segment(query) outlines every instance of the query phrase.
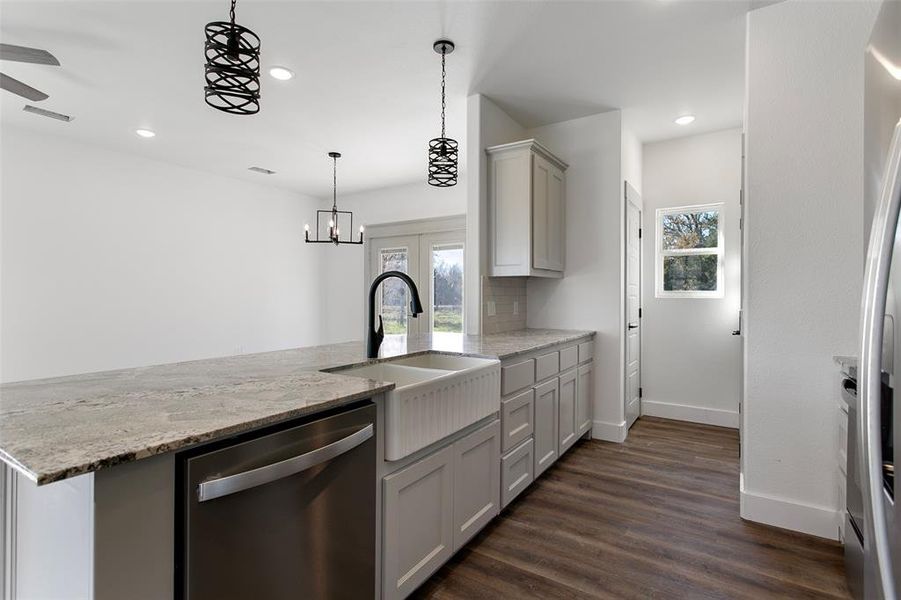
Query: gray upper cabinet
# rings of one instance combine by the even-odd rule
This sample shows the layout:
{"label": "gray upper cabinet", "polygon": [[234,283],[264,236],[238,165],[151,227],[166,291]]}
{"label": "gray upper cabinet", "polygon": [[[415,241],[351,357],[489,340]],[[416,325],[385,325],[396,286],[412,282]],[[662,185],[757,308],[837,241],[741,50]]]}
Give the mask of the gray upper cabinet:
{"label": "gray upper cabinet", "polygon": [[486,148],[489,159],[489,222],[490,276],[517,276],[562,277],[565,266],[565,173],[567,165],[534,139]]}

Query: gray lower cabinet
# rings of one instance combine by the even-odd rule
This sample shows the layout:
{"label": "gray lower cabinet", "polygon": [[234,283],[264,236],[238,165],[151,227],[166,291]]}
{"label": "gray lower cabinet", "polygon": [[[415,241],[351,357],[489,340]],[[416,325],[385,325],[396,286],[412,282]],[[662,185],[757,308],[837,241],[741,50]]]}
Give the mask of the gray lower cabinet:
{"label": "gray lower cabinet", "polygon": [[500,421],[496,421],[460,440],[453,445],[454,459],[454,551],[458,550],[499,513],[500,469]]}
{"label": "gray lower cabinet", "polygon": [[593,363],[590,362],[578,368],[576,404],[576,413],[577,437],[583,435],[591,429],[592,425],[592,404],[593,374],[592,376]]}
{"label": "gray lower cabinet", "polygon": [[501,504],[502,508],[506,506],[531,484],[535,476],[533,465],[533,455],[534,443],[530,438],[501,459]]}
{"label": "gray lower cabinet", "polygon": [[558,424],[559,436],[559,445],[558,452],[560,456],[573,445],[578,438],[577,433],[577,417],[576,413],[577,395],[577,373],[574,369],[560,375],[559,380]]}
{"label": "gray lower cabinet", "polygon": [[534,419],[534,397],[535,393],[533,389],[528,389],[502,402],[501,407],[502,435],[502,452],[506,453],[532,436]]}
{"label": "gray lower cabinet", "polygon": [[454,448],[449,446],[383,479],[384,480],[383,559],[383,599],[404,598],[425,580],[453,554],[454,520],[453,502],[454,498],[453,481]]}
{"label": "gray lower cabinet", "polygon": [[535,394],[534,451],[534,476],[536,477],[549,467],[558,457],[558,438],[559,378],[555,378],[535,387]]}
{"label": "gray lower cabinet", "polygon": [[500,511],[500,420],[494,421],[383,479],[383,520],[382,529],[383,553],[382,597],[387,600],[406,597],[430,576]]}

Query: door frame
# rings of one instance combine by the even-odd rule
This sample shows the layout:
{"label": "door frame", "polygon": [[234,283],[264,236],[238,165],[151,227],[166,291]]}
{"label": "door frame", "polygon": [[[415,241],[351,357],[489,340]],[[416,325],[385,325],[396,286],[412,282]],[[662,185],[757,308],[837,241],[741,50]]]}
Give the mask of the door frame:
{"label": "door frame", "polygon": [[641,384],[642,372],[641,365],[642,343],[642,329],[641,325],[643,297],[643,229],[643,204],[640,193],[627,181],[623,181],[623,242],[622,247],[623,267],[622,292],[623,296],[622,325],[623,336],[622,349],[622,394],[624,426],[626,433],[631,425],[628,420],[629,393],[628,370],[629,365],[628,354],[628,334],[629,330],[628,297],[628,213],[631,204],[638,211],[639,227],[638,258],[638,291],[639,313],[638,345],[639,361],[639,401],[638,414],[641,415]]}
{"label": "door frame", "polygon": [[[465,257],[468,252],[465,239],[466,223],[466,215],[451,215],[440,217],[375,224],[366,224],[366,236],[364,240],[364,260],[363,307],[368,306],[368,293],[370,284],[373,278],[373,260],[372,252],[374,240],[390,237],[411,236],[417,236],[421,239],[430,236],[459,232],[463,232],[464,254],[464,265],[467,265]],[[470,312],[466,310],[466,288],[467,274],[464,266],[464,312],[463,334],[467,331],[468,322],[471,317]],[[430,261],[420,261],[419,272],[414,275],[420,281]],[[364,340],[368,334],[365,330],[366,315],[364,315]],[[432,298],[422,298],[422,301],[430,303]],[[431,306],[423,316],[429,317]]]}

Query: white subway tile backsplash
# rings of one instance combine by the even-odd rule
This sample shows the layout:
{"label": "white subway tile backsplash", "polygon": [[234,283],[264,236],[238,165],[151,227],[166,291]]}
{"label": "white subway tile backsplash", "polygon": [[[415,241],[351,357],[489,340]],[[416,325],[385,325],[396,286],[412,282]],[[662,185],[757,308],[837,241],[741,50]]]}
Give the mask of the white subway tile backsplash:
{"label": "white subway tile backsplash", "polygon": [[499,333],[526,328],[526,277],[482,277],[482,333]]}

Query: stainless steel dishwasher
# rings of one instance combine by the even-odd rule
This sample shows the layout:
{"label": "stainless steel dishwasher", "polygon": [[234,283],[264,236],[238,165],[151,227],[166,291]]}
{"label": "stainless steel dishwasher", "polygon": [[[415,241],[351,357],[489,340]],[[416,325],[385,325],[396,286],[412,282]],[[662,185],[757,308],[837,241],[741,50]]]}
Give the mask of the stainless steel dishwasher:
{"label": "stainless steel dishwasher", "polygon": [[176,462],[177,489],[176,574],[176,596],[188,600],[269,599],[357,599],[374,597],[376,540],[375,406],[368,402],[363,406],[266,432],[180,453]]}

